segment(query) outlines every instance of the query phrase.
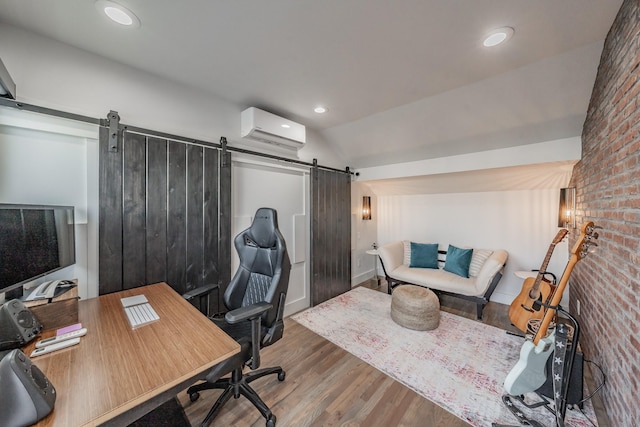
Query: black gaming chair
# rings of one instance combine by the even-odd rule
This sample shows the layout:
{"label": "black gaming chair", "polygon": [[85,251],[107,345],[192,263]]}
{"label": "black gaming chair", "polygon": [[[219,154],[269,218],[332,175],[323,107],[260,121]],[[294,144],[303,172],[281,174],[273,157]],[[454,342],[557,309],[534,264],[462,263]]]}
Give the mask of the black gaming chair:
{"label": "black gaming chair", "polygon": [[[266,375],[277,374],[279,382],[285,380],[285,372],[279,367],[256,370],[260,364],[260,348],[273,344],[282,337],[284,328],[283,313],[291,266],[285,242],[278,228],[276,211],[269,208],[260,208],[256,213],[251,226],[236,236],[234,243],[240,259],[240,265],[224,294],[224,303],[228,310],[223,319],[211,319],[242,346],[239,354],[213,368],[206,377],[206,382],[192,386],[187,391],[192,402],[199,398],[199,391],[207,389],[223,389],[223,391],[203,421],[201,426],[208,426],[219,411],[232,395],[236,399],[243,395],[257,407],[265,418],[267,427],[275,427],[276,417],[248,383]],[[199,288],[184,295],[188,300],[213,291],[215,287]],[[246,364],[253,370],[243,375],[243,369]],[[230,373],[230,377],[220,378]]]}

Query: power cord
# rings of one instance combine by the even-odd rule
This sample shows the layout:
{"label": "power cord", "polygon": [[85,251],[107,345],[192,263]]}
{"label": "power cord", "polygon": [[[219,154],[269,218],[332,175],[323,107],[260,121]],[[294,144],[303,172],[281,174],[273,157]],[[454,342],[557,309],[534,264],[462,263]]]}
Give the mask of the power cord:
{"label": "power cord", "polygon": [[0,341],[0,350],[10,350],[21,346],[25,343],[24,342],[19,340],[6,340],[4,341]]}
{"label": "power cord", "polygon": [[589,363],[597,367],[600,372],[602,378],[602,382],[598,385],[590,395],[584,398],[572,406],[576,409],[586,418],[593,427],[597,427],[595,423],[588,417],[580,407],[581,404],[588,400],[592,399],[594,395],[600,391],[604,386],[606,382],[606,375],[602,367],[597,363],[591,360],[584,359],[584,362]]}

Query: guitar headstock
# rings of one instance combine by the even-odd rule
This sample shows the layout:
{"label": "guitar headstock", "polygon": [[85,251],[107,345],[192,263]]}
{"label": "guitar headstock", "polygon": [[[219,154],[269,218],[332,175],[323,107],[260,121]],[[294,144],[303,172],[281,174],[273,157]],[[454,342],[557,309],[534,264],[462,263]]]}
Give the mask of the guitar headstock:
{"label": "guitar headstock", "polygon": [[565,237],[568,233],[568,229],[563,228],[559,230],[552,243],[555,244],[557,244],[561,242]]}
{"label": "guitar headstock", "polygon": [[579,260],[587,256],[593,246],[597,246],[596,240],[598,239],[599,235],[596,230],[602,228],[594,225],[593,221],[589,221],[582,225],[581,234],[574,246],[572,250],[573,256]]}

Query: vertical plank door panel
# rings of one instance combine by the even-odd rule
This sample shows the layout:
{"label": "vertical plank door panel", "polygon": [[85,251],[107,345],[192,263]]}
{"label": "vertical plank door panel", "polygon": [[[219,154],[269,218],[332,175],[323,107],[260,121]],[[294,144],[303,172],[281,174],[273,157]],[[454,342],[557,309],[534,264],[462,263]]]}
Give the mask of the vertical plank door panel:
{"label": "vertical plank door panel", "polygon": [[167,152],[168,144],[166,140],[149,137],[147,144],[147,184],[146,239],[146,273],[148,284],[167,281]]}
{"label": "vertical plank door panel", "polygon": [[123,154],[123,195],[122,234],[123,238],[122,247],[123,256],[122,263],[122,289],[130,289],[147,284],[145,268],[140,268],[145,265],[146,237],[146,137],[142,135],[123,132],[122,150]]}
{"label": "vertical plank door panel", "polygon": [[168,141],[168,182],[167,245],[167,283],[178,292],[186,292],[186,257],[186,145],[175,141]]}
{"label": "vertical plank door panel", "polygon": [[99,133],[99,154],[100,158],[99,165],[99,293],[104,294],[122,290],[122,153],[109,151],[109,132],[107,128],[101,127]]}
{"label": "vertical plank door panel", "polygon": [[191,290],[203,284],[203,244],[204,234],[203,225],[203,147],[192,145],[188,145],[186,150],[187,158],[186,164],[187,168],[186,187],[186,276],[185,291]]}
{"label": "vertical plank door panel", "polygon": [[[219,192],[218,178],[219,174],[219,150],[205,149],[203,161],[204,169],[203,176],[203,285],[220,283],[220,272],[218,260],[219,254],[219,225],[218,218],[219,206],[218,202]],[[220,312],[222,308],[220,299],[221,292],[211,294],[209,309],[211,313],[215,313]]]}
{"label": "vertical plank door panel", "polygon": [[311,305],[316,305],[331,298],[347,291],[351,288],[350,267],[350,260],[347,254],[350,252],[350,179],[345,179],[345,172],[324,171],[314,166],[312,170],[312,184],[311,207],[312,213],[311,269]]}
{"label": "vertical plank door panel", "polygon": [[220,155],[220,187],[219,206],[219,231],[220,229],[218,252],[218,261],[220,268],[221,295],[222,295],[231,279],[231,263],[232,239],[231,234],[232,204],[231,183],[232,175],[231,170],[232,166],[231,157],[231,153],[223,151]]}

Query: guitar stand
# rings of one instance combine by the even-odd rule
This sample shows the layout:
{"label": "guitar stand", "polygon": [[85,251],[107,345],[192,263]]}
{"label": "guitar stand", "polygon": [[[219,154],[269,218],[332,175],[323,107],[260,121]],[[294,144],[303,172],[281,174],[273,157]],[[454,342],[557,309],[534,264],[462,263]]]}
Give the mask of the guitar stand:
{"label": "guitar stand", "polygon": [[[516,416],[522,425],[543,427],[540,423],[534,420],[527,419],[522,412],[514,404],[513,399],[519,402],[524,406],[530,409],[535,409],[541,407],[545,408],[555,415],[557,427],[564,427],[564,419],[566,414],[568,389],[570,377],[577,348],[580,330],[578,321],[568,312],[563,309],[560,305],[556,306],[550,306],[541,302],[546,308],[554,309],[558,313],[564,313],[573,325],[574,331],[572,343],[567,359],[568,337],[567,326],[563,323],[558,322],[556,326],[556,335],[552,366],[554,401],[554,408],[550,407],[552,402],[538,392],[536,392],[541,401],[530,403],[526,403],[523,396],[511,396],[505,393],[502,397],[503,402],[508,409]],[[508,427],[500,424],[493,423],[492,427]]]}

